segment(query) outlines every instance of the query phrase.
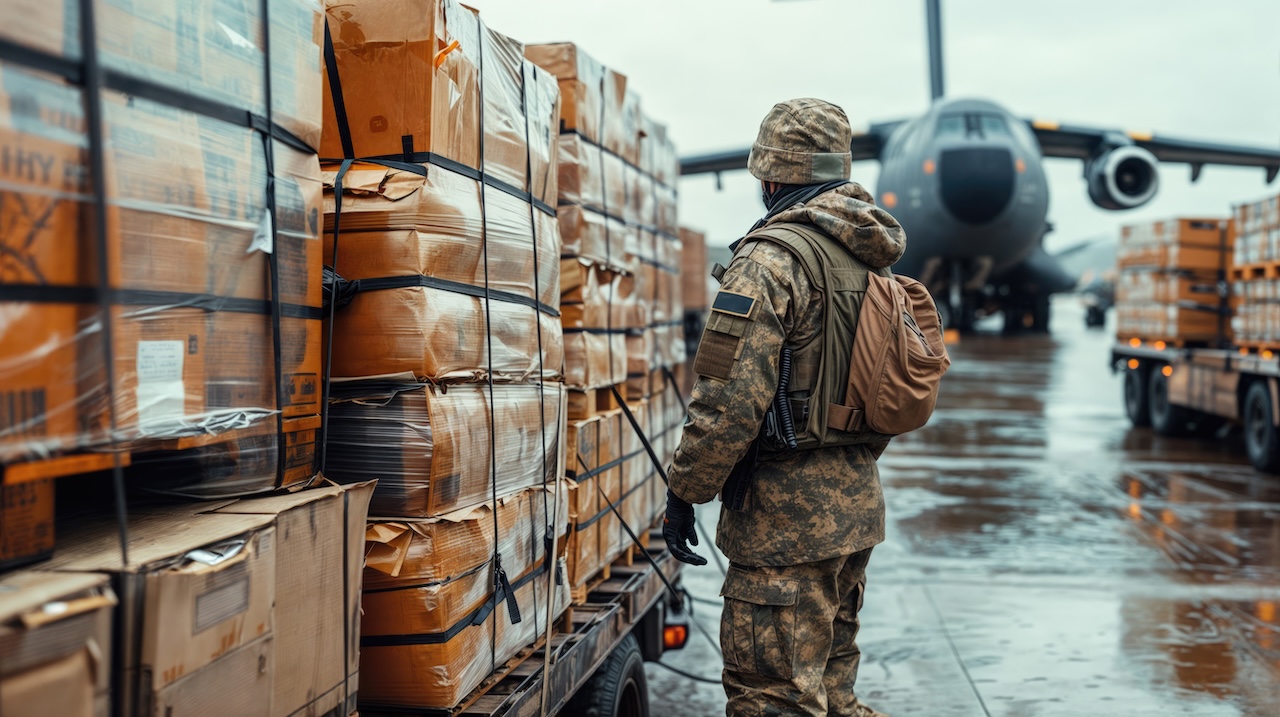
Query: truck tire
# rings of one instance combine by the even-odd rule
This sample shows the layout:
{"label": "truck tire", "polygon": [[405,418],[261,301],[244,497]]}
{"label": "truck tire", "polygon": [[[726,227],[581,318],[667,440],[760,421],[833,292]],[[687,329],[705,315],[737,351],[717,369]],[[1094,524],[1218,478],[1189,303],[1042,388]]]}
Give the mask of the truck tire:
{"label": "truck tire", "polygon": [[1147,371],[1140,369],[1125,369],[1123,377],[1123,397],[1127,416],[1135,427],[1147,427],[1151,425],[1150,408],[1147,396],[1148,390]]}
{"label": "truck tire", "polygon": [[1244,428],[1247,452],[1251,464],[1258,470],[1271,473],[1280,473],[1280,433],[1272,421],[1273,410],[1269,384],[1265,381],[1254,381],[1247,391],[1243,409]]}
{"label": "truck tire", "polygon": [[1187,409],[1170,403],[1168,399],[1168,379],[1163,373],[1160,367],[1153,367],[1150,371],[1148,386],[1148,402],[1151,425],[1158,434],[1171,437],[1187,435],[1191,416]]}
{"label": "truck tire", "polygon": [[564,712],[567,717],[650,717],[649,698],[643,662],[638,641],[634,635],[628,634],[619,644],[602,665],[569,702]]}

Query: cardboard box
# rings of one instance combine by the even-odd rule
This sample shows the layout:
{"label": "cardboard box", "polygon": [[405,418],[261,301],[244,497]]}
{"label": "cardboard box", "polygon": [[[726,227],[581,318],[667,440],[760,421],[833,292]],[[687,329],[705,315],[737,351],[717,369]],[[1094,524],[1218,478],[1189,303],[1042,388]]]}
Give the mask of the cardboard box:
{"label": "cardboard box", "polygon": [[277,597],[273,634],[275,660],[270,703],[272,717],[306,714],[345,714],[354,711],[359,684],[359,653],[356,636],[360,634],[359,598],[362,585],[365,522],[373,489],[372,481],[345,486],[327,485],[291,494],[239,501],[214,511],[218,515],[273,518],[276,534],[275,593]]}
{"label": "cardboard box", "polygon": [[276,565],[275,530],[272,517],[200,514],[187,506],[132,513],[129,520],[130,564],[121,568],[117,526],[109,519],[83,522],[64,532],[48,570],[107,573],[114,577],[121,603],[117,616],[125,642],[117,653],[123,656],[117,693],[126,714],[150,714],[164,690],[185,676],[194,675],[234,650],[272,633]]}
{"label": "cardboard box", "polygon": [[[478,687],[494,670],[542,637],[551,623],[562,614],[569,604],[569,584],[555,585],[549,571],[516,588],[508,599],[515,599],[522,621],[512,624],[505,601],[489,611],[475,624],[469,624],[443,642],[426,641],[402,645],[384,644],[379,636],[366,634],[361,638],[364,687],[361,697],[362,704],[393,707],[452,708]],[[548,590],[553,591],[551,614],[547,610]],[[564,560],[558,559],[556,571],[563,570]]]}
{"label": "cardboard box", "polygon": [[[477,287],[485,286],[485,250],[478,238],[483,234],[488,244],[488,282],[491,289],[536,299],[551,307],[558,306],[560,242],[555,218],[501,191],[488,191],[482,205],[479,181],[430,165],[422,166],[425,175],[374,164],[356,163],[343,178],[343,201],[336,267],[339,274],[349,280],[421,275]],[[333,264],[334,186],[338,167],[325,165],[325,263]]]}
{"label": "cardboard box", "polygon": [[[563,432],[564,396],[559,384],[498,384],[493,387],[492,434],[490,397],[487,385],[475,383],[436,387],[404,382],[335,381],[335,403],[330,410],[327,476],[340,481],[379,479],[371,514],[381,518],[433,517],[484,503],[493,495],[496,463],[496,493],[502,497],[561,475],[564,464]],[[491,457],[491,440],[498,453]]]}
{"label": "cardboard box", "polygon": [[10,717],[109,717],[112,649],[111,613],[116,601],[105,576],[97,574],[24,571],[0,576],[0,713]]}
{"label": "cardboard box", "polygon": [[1139,225],[1122,226],[1118,259],[1119,268],[1143,268],[1197,272],[1209,274],[1226,268],[1230,260],[1234,236],[1231,220],[1211,218],[1182,218]]}
{"label": "cardboard box", "polygon": [[[278,433],[276,417],[267,418],[247,427],[212,436],[201,436],[165,442],[162,447],[150,446],[148,451],[135,453],[128,478],[136,486],[155,493],[207,499],[267,492],[281,488],[294,488],[313,482],[318,472],[318,452],[321,417],[314,415],[283,419],[282,432]],[[283,477],[278,469],[283,454],[284,464]]]}
{"label": "cardboard box", "polygon": [[[48,290],[66,286],[68,293],[61,302],[23,302],[0,296],[0,365],[7,367],[0,374],[0,463],[41,456],[75,447],[82,442],[77,421],[78,378],[76,364],[83,310],[75,304],[73,288],[86,284],[92,268],[88,262],[75,260],[77,239],[83,232],[87,208],[82,199],[87,177],[85,139],[78,132],[82,101],[79,91],[54,78],[0,62],[0,206],[5,207],[0,229],[0,284],[37,285]],[[70,128],[41,120],[41,116],[69,118]]]}
{"label": "cardboard box", "polygon": [[[257,2],[187,3],[155,2],[125,4],[104,1],[96,6],[96,24],[100,55],[104,68],[265,115],[265,86],[262,23]],[[273,119],[313,147],[318,146],[321,78],[319,67],[321,48],[320,3],[316,0],[290,0],[272,3],[271,17]],[[80,58],[78,0],[39,2],[16,0],[16,8],[11,2],[0,38],[74,60]]]}
{"label": "cardboard box", "polygon": [[362,604],[362,635],[422,635],[449,632],[458,622],[472,617],[492,594],[495,532],[504,570],[511,581],[518,581],[538,569],[549,570],[545,556],[548,524],[558,527],[557,541],[563,546],[564,529],[568,526],[567,495],[563,485],[557,497],[555,483],[538,486],[498,499],[496,520],[491,502],[433,519],[398,522],[369,522],[365,536],[365,591]]}
{"label": "cardboard box", "polygon": [[679,236],[682,247],[680,270],[680,291],[684,310],[706,310],[709,306],[709,273],[705,233],[681,226]]}
{"label": "cardboard box", "polygon": [[[523,44],[487,28],[475,12],[451,0],[361,0],[357,2],[331,3],[327,14],[353,159],[430,152],[476,168],[521,191],[527,191],[548,204],[556,203],[554,152],[559,116],[559,93],[552,78],[523,60]],[[329,159],[347,156],[341,141],[340,122],[329,82],[326,86],[321,154]],[[483,127],[485,157],[479,157],[479,128]]]}
{"label": "cardboard box", "polygon": [[0,486],[0,568],[7,568],[40,560],[49,557],[53,552],[55,545],[55,478],[47,477],[17,482],[4,477],[4,482]]}
{"label": "cardboard box", "polygon": [[591,142],[601,144],[601,123],[604,111],[605,67],[572,43],[549,44],[529,45],[524,48],[526,57],[556,77],[561,91],[562,103],[560,126],[562,130],[580,133]]}

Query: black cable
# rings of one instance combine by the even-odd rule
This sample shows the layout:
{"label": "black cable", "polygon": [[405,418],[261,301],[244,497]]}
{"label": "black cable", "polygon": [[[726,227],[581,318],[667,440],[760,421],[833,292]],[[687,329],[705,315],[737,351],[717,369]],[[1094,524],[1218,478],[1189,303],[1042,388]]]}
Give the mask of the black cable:
{"label": "black cable", "polygon": [[722,680],[717,678],[715,679],[693,674],[662,661],[663,660],[656,660],[651,663],[668,670],[678,675],[697,682],[708,684],[722,685]]}

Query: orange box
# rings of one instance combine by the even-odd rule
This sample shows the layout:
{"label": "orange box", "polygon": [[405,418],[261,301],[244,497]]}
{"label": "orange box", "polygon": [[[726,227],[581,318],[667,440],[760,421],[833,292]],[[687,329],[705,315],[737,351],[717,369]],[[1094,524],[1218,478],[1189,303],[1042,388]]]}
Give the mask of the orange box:
{"label": "orange box", "polygon": [[684,310],[707,310],[709,303],[707,252],[705,234],[682,226],[679,231],[679,236],[682,246],[681,260],[678,265],[680,269],[680,292]]}
{"label": "orange box", "polygon": [[49,557],[54,551],[54,520],[55,478],[43,478],[41,479],[0,485],[0,568],[5,569]]}
{"label": "orange box", "polygon": [[604,110],[605,68],[573,43],[556,43],[525,46],[526,57],[556,77],[561,91],[562,103],[560,125],[563,130],[578,132],[594,143],[601,144],[601,122]]}
{"label": "orange box", "polygon": [[[388,387],[385,382],[347,381],[335,381],[333,391],[340,401],[331,406],[326,476],[342,482],[379,479],[371,508],[372,516],[393,518],[437,516],[483,503],[495,492],[504,496],[552,478],[561,470],[561,424],[563,393],[558,384],[495,384],[492,411],[486,384],[466,383],[442,387],[405,385]],[[498,453],[491,457],[491,440]]]}
{"label": "orange box", "polygon": [[[90,262],[78,259],[77,240],[87,231],[86,166],[80,91],[54,78],[0,62],[0,340],[0,430],[0,463],[71,449],[82,443],[77,418],[78,379],[75,360],[81,347],[80,322],[87,313],[76,303],[74,288],[89,284],[94,270]],[[21,301],[5,291],[10,288],[55,293],[60,286],[68,291],[62,298],[46,293],[50,301]]]}
{"label": "orange box", "polygon": [[1119,268],[1146,268],[1210,273],[1225,269],[1229,264],[1234,238],[1233,222],[1228,219],[1202,218],[1182,218],[1139,225],[1122,226],[1118,259]]}

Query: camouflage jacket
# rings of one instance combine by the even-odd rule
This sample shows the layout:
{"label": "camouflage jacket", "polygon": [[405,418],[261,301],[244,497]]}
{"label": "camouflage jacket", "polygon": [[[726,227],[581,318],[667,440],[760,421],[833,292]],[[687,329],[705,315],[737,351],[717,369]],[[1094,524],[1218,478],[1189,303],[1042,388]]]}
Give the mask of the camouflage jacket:
{"label": "camouflage jacket", "polygon": [[[792,254],[771,242],[751,242],[740,245],[722,279],[721,294],[730,294],[739,319],[727,336],[705,333],[695,366],[701,376],[694,386],[688,418],[669,476],[672,491],[694,504],[709,502],[719,494],[733,466],[745,455],[757,435],[777,387],[779,360],[784,343],[801,344],[821,331],[823,301]],[[733,562],[750,566],[796,564],[821,560],[870,548],[884,540],[884,504],[876,462],[887,442],[812,450],[762,457],[756,466],[744,511],[722,509],[716,543]],[[778,213],[769,223],[792,222],[812,225],[842,242],[863,262],[875,268],[890,266],[900,258],[905,248],[905,234],[896,219],[874,205],[871,196],[858,184],[848,184]],[[710,344],[720,344],[719,352],[706,349]]]}

